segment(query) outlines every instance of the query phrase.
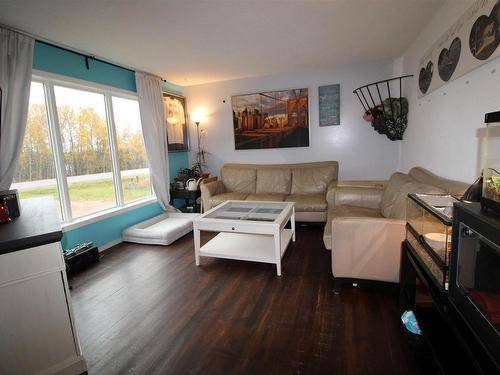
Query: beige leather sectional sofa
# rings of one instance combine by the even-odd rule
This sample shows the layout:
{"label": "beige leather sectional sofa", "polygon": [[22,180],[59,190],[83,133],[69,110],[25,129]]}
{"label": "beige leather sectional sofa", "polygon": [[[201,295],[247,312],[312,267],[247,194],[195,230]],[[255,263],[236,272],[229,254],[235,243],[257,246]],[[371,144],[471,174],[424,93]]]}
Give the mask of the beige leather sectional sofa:
{"label": "beige leather sectional sofa", "polygon": [[324,237],[325,248],[332,250],[332,272],[335,278],[362,279],[396,282],[399,280],[401,242],[405,239],[405,229],[406,201],[408,193],[416,192],[425,193],[447,193],[461,196],[469,185],[464,183],[445,179],[435,175],[421,167],[415,167],[407,174],[397,172],[392,175],[389,181],[339,181],[336,187],[329,194],[329,205],[328,220],[325,228]]}
{"label": "beige leather sectional sofa", "polygon": [[337,181],[338,171],[338,163],[334,161],[313,163],[272,165],[240,164],[225,164],[221,171],[221,180],[201,185],[202,204],[206,210],[228,200],[295,201],[296,220],[307,222],[326,222],[323,239],[326,248],[332,250],[332,273],[337,280],[348,279],[361,279],[394,282],[399,281],[401,243],[405,236],[407,194],[415,192],[437,194],[452,194],[460,197],[469,185],[465,183],[442,178],[421,167],[415,167],[407,174],[395,172],[388,181]]}
{"label": "beige leather sectional sofa", "polygon": [[201,185],[201,197],[204,210],[207,210],[227,200],[280,201],[295,202],[296,221],[309,222],[325,222],[327,218],[328,207],[327,196],[332,193],[338,177],[338,163],[333,161],[307,163],[266,165],[252,164],[225,164],[221,170],[220,180]]}

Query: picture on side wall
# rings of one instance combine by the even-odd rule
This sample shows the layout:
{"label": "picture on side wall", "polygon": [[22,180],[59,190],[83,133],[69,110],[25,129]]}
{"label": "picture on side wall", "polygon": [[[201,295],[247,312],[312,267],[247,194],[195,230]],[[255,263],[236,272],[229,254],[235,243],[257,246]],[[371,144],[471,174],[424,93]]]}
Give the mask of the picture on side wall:
{"label": "picture on side wall", "polygon": [[[421,97],[432,92],[447,83],[465,74],[500,55],[500,0],[475,0],[463,15],[443,34],[436,41],[421,58],[419,64],[419,96]],[[437,67],[437,74],[433,74],[433,67]]]}
{"label": "picture on side wall", "polygon": [[327,126],[340,125],[340,84],[331,84],[333,85],[319,86],[318,90],[319,106],[319,126],[322,127]]}
{"label": "picture on side wall", "polygon": [[279,148],[300,147],[309,147],[309,125],[308,88],[264,92],[260,93],[232,96],[233,126],[236,150]]}
{"label": "picture on side wall", "polygon": [[168,150],[170,152],[188,151],[189,147],[187,124],[186,99],[183,97],[167,93],[163,93],[165,121],[165,126],[167,134]]}

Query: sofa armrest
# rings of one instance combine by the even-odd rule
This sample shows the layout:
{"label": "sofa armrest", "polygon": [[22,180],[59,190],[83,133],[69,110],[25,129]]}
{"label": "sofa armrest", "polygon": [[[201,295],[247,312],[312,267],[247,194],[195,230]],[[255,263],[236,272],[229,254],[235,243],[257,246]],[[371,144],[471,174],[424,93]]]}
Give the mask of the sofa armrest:
{"label": "sofa armrest", "polygon": [[201,194],[202,206],[204,210],[210,209],[210,198],[215,195],[221,194],[225,192],[225,189],[222,181],[211,181],[213,182],[204,183],[200,185]]}
{"label": "sofa armrest", "polygon": [[213,182],[218,180],[218,177],[216,176],[210,176],[212,177],[203,178],[201,182],[201,184],[209,184],[207,183]]}
{"label": "sofa armrest", "polygon": [[335,189],[338,183],[338,180],[332,180],[329,184],[327,188],[326,197],[326,199],[328,207],[328,211],[332,208],[334,207],[334,199]]}
{"label": "sofa armrest", "polygon": [[399,282],[401,244],[405,237],[406,229],[406,220],[380,218],[356,217],[337,217],[332,220],[332,271],[334,276],[340,278],[349,278],[373,280],[392,282]]}
{"label": "sofa armrest", "polygon": [[338,181],[335,187],[327,195],[327,199],[329,210],[338,205],[349,205],[370,208],[379,208],[384,188],[385,188],[385,181]]}

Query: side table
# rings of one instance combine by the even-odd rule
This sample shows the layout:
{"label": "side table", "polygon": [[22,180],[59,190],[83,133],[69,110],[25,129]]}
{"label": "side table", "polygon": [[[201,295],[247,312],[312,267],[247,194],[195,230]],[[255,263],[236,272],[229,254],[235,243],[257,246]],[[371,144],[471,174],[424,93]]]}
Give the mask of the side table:
{"label": "side table", "polygon": [[[199,189],[194,191],[186,190],[170,189],[170,204],[173,205],[173,199],[185,199],[185,205],[179,209],[184,212],[191,212],[196,213],[200,212],[200,206],[197,202],[197,199],[201,197],[201,192]],[[193,207],[192,211],[187,208],[192,206]]]}

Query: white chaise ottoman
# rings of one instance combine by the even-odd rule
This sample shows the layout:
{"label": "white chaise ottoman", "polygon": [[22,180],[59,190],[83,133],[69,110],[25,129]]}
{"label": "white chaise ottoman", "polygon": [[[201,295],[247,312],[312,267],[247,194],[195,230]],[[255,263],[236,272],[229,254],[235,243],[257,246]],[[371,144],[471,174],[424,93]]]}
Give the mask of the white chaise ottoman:
{"label": "white chaise ottoman", "polygon": [[192,231],[193,226],[192,221],[199,214],[181,213],[173,213],[169,212],[157,216],[140,223],[134,225],[128,228],[123,231],[123,240],[127,242],[131,242],[143,244],[162,245],[169,245],[181,237]]}

